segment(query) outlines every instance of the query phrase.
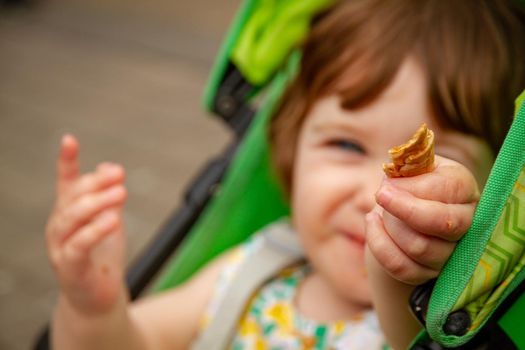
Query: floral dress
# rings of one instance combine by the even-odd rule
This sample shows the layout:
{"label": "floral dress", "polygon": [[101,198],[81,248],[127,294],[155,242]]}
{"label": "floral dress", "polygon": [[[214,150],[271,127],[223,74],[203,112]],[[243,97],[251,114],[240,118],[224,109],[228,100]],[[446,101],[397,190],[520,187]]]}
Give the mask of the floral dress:
{"label": "floral dress", "polygon": [[[254,294],[248,304],[239,322],[236,334],[231,344],[231,350],[252,349],[256,350],[319,349],[349,349],[372,350],[385,348],[384,341],[377,319],[373,311],[366,312],[352,320],[339,321],[328,323],[321,323],[302,316],[294,307],[294,296],[301,281],[305,278],[309,271],[309,266],[303,263],[284,269],[278,276],[267,283]],[[222,299],[227,293],[229,283],[244,260],[260,247],[262,243],[261,237],[256,236],[245,244],[240,246],[230,254],[230,262],[222,274],[216,287],[216,292],[210,303],[203,319],[202,332],[211,320]]]}

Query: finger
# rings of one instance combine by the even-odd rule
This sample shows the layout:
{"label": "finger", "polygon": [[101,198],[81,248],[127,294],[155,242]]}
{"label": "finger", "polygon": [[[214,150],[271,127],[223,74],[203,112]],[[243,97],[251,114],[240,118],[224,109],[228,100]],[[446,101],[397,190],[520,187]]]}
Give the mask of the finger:
{"label": "finger", "polygon": [[125,176],[124,169],[119,164],[105,163],[101,163],[97,168],[95,172],[86,174],[80,177],[75,183],[71,185],[70,190],[59,199],[58,206],[65,206],[83,195],[99,191],[115,185],[123,183]]}
{"label": "finger", "polygon": [[79,167],[78,160],[79,144],[76,138],[72,135],[66,134],[62,138],[59,158],[57,164],[58,182],[57,187],[60,194],[74,181],[75,181],[79,174]]}
{"label": "finger", "polygon": [[416,231],[397,218],[387,212],[383,212],[383,223],[385,230],[395,244],[411,259],[421,265],[429,268],[433,270],[440,270],[448,259],[455,247],[455,243],[434,237],[422,234]]}
{"label": "finger", "polygon": [[479,189],[476,181],[472,173],[464,166],[457,162],[442,157],[436,156],[436,167],[432,172],[412,177],[385,178],[384,182],[406,191],[419,198],[438,201],[445,203],[460,204],[478,202],[480,195]]}
{"label": "finger", "polygon": [[78,229],[95,218],[101,212],[111,207],[121,206],[125,202],[127,194],[124,186],[120,185],[116,185],[103,191],[84,195],[64,210],[58,215],[54,224],[53,235],[52,239],[58,244],[62,244]]}
{"label": "finger", "polygon": [[92,250],[105,238],[118,230],[122,223],[122,219],[117,210],[107,210],[98,215],[91,223],[81,228],[63,247],[63,255],[65,260],[70,263],[80,263],[88,259]]}
{"label": "finger", "polygon": [[429,235],[434,236],[450,241],[458,241],[468,229],[470,227],[475,208],[475,204],[447,204],[436,201],[417,198],[410,193],[386,183],[384,183],[376,195],[376,202],[388,212],[404,222],[416,231]]}
{"label": "finger", "polygon": [[410,259],[393,241],[386,232],[381,217],[377,211],[373,211],[366,215],[366,239],[368,247],[370,251],[378,262],[382,265],[386,272],[395,279],[407,284],[416,285],[424,282],[437,276],[439,272],[425,267]]}
{"label": "finger", "polygon": [[55,234],[56,220],[54,219],[54,215],[52,215],[46,226],[45,238],[46,242],[48,258],[50,262],[53,269],[58,269],[60,260],[60,255],[59,246],[57,240],[55,239],[56,235]]}

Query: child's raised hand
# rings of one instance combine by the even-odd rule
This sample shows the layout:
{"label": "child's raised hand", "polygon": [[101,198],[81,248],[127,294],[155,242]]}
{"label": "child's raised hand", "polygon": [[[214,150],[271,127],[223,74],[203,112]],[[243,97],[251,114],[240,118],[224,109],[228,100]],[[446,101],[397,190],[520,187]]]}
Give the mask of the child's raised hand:
{"label": "child's raised hand", "polygon": [[49,218],[46,229],[46,235],[48,255],[61,289],[61,294],[73,308],[80,312],[91,313],[103,312],[115,304],[122,290],[125,241],[122,228],[122,207],[126,198],[126,190],[124,186],[124,169],[118,165],[107,163],[101,163],[93,173],[79,174],[78,157],[78,142],[74,137],[67,135],[62,140],[60,154],[58,161],[57,196],[55,206]]}
{"label": "child's raised hand", "polygon": [[385,178],[376,195],[377,207],[367,215],[366,238],[369,250],[375,258],[392,277],[402,282],[415,285],[436,277],[451,254],[457,242],[470,227],[476,205],[479,199],[479,191],[476,180],[469,170],[457,162],[441,157],[436,156],[436,167],[432,172],[418,176],[402,178]]}

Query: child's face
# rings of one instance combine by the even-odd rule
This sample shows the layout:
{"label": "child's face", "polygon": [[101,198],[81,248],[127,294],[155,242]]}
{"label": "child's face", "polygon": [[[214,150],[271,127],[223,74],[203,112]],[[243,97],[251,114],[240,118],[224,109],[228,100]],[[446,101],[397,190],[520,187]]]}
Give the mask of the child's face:
{"label": "child's face", "polygon": [[479,139],[438,127],[432,118],[427,103],[424,75],[413,61],[407,60],[402,66],[389,87],[372,103],[361,109],[350,111],[342,110],[338,96],[332,96],[319,101],[307,117],[300,132],[294,169],[292,196],[292,218],[313,268],[340,294],[356,303],[370,304],[370,296],[364,262],[365,215],[375,206],[375,194],[383,178],[382,163],[388,160],[388,149],[409,139],[424,121],[434,131],[436,140],[436,154],[458,161],[468,168],[476,176],[481,187],[489,171],[492,160],[488,146]]}

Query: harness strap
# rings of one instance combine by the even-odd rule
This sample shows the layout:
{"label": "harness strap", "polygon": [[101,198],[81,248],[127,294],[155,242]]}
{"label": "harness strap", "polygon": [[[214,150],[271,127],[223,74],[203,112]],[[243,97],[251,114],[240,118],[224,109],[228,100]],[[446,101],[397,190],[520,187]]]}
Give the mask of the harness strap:
{"label": "harness strap", "polygon": [[245,308],[247,303],[255,290],[287,266],[298,261],[304,256],[295,233],[289,226],[288,222],[279,222],[264,229],[261,233],[263,237],[262,247],[249,257],[239,269],[231,282],[227,293],[221,302],[211,322],[192,345],[192,350],[227,349],[236,331],[236,325]]}

